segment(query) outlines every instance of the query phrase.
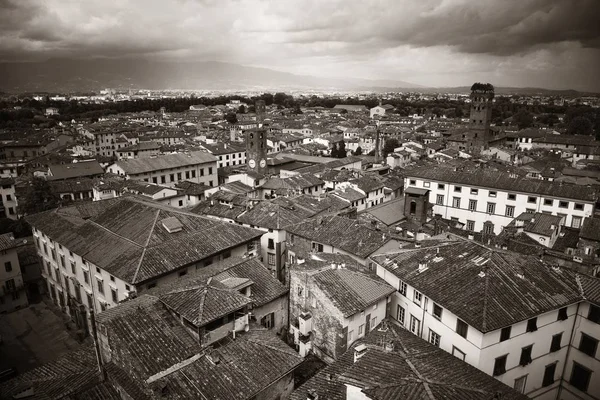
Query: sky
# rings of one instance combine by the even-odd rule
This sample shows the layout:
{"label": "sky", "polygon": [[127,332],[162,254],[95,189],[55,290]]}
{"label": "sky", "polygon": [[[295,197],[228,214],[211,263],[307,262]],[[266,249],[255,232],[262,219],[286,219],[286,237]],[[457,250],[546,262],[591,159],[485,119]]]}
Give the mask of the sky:
{"label": "sky", "polygon": [[399,80],[430,87],[469,85],[476,81],[490,82],[497,86],[532,87],[600,91],[600,0],[239,0],[0,0],[0,61],[34,61],[52,58],[137,58],[166,60],[220,61],[268,68],[299,74],[325,77],[338,76],[372,79]]}

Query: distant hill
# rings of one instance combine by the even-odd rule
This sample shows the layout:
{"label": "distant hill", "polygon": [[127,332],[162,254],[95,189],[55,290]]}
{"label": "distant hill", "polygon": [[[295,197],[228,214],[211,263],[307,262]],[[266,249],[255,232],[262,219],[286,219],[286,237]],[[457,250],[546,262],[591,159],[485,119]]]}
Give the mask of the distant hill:
{"label": "distant hill", "polygon": [[220,62],[170,62],[139,60],[109,59],[87,60],[63,59],[52,59],[41,62],[0,63],[0,90],[13,93],[34,92],[69,92],[95,91],[105,88],[139,88],[159,90],[173,89],[192,90],[276,90],[281,91],[308,88],[322,90],[372,90],[376,88],[390,87],[408,89],[416,89],[421,87],[407,82],[388,80],[372,80],[349,78],[323,78],[299,75],[267,69]]}

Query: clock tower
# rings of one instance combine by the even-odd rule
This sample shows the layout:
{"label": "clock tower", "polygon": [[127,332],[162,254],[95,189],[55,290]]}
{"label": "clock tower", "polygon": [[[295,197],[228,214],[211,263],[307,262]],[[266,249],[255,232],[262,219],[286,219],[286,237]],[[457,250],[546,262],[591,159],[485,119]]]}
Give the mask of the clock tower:
{"label": "clock tower", "polygon": [[263,129],[254,129],[246,131],[246,152],[247,166],[249,171],[257,172],[264,175],[267,171],[266,164],[267,156],[266,158],[267,150],[267,131]]}

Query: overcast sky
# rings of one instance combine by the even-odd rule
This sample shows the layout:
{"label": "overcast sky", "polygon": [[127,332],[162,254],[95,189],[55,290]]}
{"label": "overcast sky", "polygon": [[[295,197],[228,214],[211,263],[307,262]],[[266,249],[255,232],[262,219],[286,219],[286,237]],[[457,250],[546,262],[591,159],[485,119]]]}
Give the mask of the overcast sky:
{"label": "overcast sky", "polygon": [[468,85],[475,81],[488,81],[501,86],[532,86],[600,91],[600,0],[245,0],[0,0],[0,61],[40,60],[55,57],[126,57],[180,60],[224,61],[317,76],[351,76],[363,78],[401,80],[427,86],[445,86]]}

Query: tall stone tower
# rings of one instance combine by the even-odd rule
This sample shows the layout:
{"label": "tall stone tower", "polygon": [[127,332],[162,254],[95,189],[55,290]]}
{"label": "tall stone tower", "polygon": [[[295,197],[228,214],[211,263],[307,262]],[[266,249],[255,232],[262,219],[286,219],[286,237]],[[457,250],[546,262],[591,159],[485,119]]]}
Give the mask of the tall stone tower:
{"label": "tall stone tower", "polygon": [[249,171],[253,171],[264,175],[267,171],[266,156],[268,147],[267,146],[267,133],[265,129],[259,129],[246,130],[246,152],[247,166]]}
{"label": "tall stone tower", "polygon": [[469,133],[467,138],[467,148],[476,153],[488,148],[491,137],[490,126],[492,110],[492,103],[494,96],[494,86],[488,83],[474,83],[471,88],[471,93],[470,97],[471,101],[469,127]]}
{"label": "tall stone tower", "polygon": [[259,127],[261,127],[264,122],[264,121],[266,110],[265,100],[257,100],[255,103],[255,111]]}

